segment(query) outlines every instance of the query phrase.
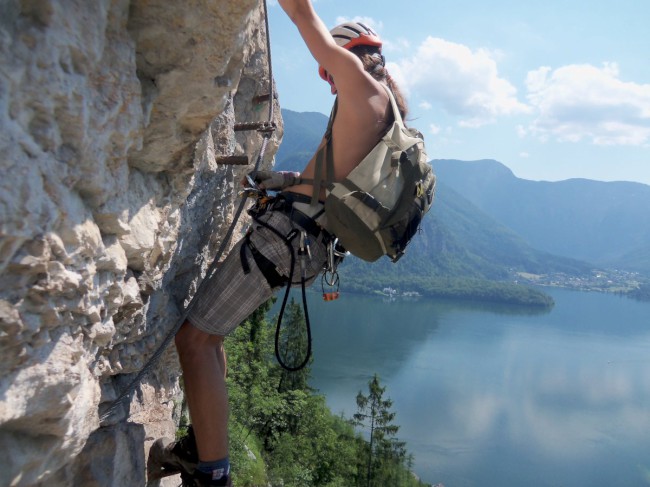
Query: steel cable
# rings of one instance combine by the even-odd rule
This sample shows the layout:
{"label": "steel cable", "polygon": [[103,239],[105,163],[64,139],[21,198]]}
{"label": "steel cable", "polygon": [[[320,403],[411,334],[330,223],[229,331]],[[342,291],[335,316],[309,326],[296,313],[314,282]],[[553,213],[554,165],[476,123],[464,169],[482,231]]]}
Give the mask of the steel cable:
{"label": "steel cable", "polygon": [[[147,362],[130,383],[99,417],[100,423],[109,418],[115,411],[130,395],[159,359],[171,342],[187,318],[200,292],[210,278],[214,275],[220,259],[228,244],[248,199],[248,194],[244,193],[238,207],[233,220],[204,278],[200,284],[194,296],[177,321]],[[275,101],[269,28],[267,0],[263,0],[267,56],[270,98],[267,127],[273,126],[274,106]],[[259,153],[252,174],[253,179],[258,170],[261,163],[264,158],[269,140],[273,134],[273,130],[266,129],[261,131],[263,138]]]}

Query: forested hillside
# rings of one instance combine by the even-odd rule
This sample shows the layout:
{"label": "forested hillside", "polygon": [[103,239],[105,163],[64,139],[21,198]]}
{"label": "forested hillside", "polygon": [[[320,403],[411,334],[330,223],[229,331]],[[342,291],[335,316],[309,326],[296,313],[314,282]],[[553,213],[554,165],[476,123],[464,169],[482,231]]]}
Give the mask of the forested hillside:
{"label": "forested hillside", "polygon": [[313,112],[295,112],[290,110],[282,109],[282,114],[284,125],[284,136],[275,158],[275,170],[301,170],[314,153],[327,127],[328,118],[321,113]]}
{"label": "forested hillside", "polygon": [[502,164],[493,160],[468,161],[448,160],[433,160],[434,165],[440,178],[483,211],[520,235],[534,247],[551,253],[588,261],[605,267],[618,267],[650,273],[650,186],[631,182],[606,182],[578,179],[554,182],[525,180],[518,178]]}
{"label": "forested hillside", "polygon": [[511,284],[517,272],[542,273],[550,272],[583,275],[590,271],[589,265],[573,259],[561,258],[533,249],[519,236],[476,208],[461,196],[443,183],[439,182],[434,207],[422,224],[420,233],[414,237],[404,256],[395,264],[385,257],[374,263],[367,263],[353,257],[346,259],[341,271],[345,285],[361,292],[370,292],[387,286],[398,287],[404,291],[416,291],[429,295],[529,304],[547,305],[548,301],[539,292]]}

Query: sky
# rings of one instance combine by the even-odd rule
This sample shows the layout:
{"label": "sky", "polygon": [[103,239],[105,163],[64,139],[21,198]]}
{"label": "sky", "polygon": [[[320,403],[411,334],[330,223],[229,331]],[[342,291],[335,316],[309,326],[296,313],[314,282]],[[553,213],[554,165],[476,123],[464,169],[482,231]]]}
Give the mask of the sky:
{"label": "sky", "polygon": [[[329,28],[345,20],[362,20],[375,29],[383,40],[388,71],[407,95],[410,111],[407,123],[424,133],[429,159],[498,160],[523,179],[554,181],[577,178],[607,181],[636,181],[650,185],[650,0],[533,0],[529,2],[502,0],[457,0],[444,2],[437,0],[315,0],[314,8]],[[317,66],[295,28],[275,0],[268,0],[273,67],[281,108],[302,112],[315,111],[329,115],[333,99],[327,84],[318,77]]]}

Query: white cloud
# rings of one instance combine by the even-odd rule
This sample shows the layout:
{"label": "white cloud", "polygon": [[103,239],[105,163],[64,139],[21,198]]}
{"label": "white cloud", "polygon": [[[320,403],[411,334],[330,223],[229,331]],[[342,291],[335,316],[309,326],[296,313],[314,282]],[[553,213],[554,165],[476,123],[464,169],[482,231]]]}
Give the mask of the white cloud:
{"label": "white cloud", "polygon": [[430,133],[434,135],[436,135],[440,133],[441,129],[440,127],[434,124],[430,124],[429,129]]}
{"label": "white cloud", "polygon": [[391,39],[382,38],[383,43],[382,52],[387,55],[396,55],[402,53],[411,52],[411,45],[409,40],[405,38],[400,38],[395,41],[389,40]]}
{"label": "white cloud", "polygon": [[422,101],[418,106],[424,110],[430,110],[432,107],[431,103],[430,103],[427,101]]}
{"label": "white cloud", "polygon": [[528,101],[538,110],[538,116],[529,128],[529,132],[544,140],[551,137],[561,141],[576,141],[587,140],[599,145],[644,145],[650,141],[650,84],[640,84],[622,81],[619,77],[618,65],[606,62],[601,68],[590,65],[567,65],[554,70],[548,67],[543,67],[528,73],[526,82],[528,90]]}
{"label": "white cloud", "polygon": [[499,76],[496,59],[502,55],[483,49],[473,51],[465,45],[454,43],[438,38],[429,37],[417,48],[415,56],[387,65],[391,74],[408,93],[417,92],[421,97],[433,100],[451,114],[462,117],[460,125],[467,127],[478,127],[495,121],[499,116],[529,113],[529,107],[518,100],[515,87],[507,80]]}

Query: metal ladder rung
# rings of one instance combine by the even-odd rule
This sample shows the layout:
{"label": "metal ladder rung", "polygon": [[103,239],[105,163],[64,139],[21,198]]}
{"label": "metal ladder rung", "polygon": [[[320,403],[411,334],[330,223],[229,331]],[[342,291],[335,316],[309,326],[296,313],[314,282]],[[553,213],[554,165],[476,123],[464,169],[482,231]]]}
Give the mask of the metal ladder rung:
{"label": "metal ladder rung", "polygon": [[262,132],[270,132],[275,131],[277,125],[273,122],[245,122],[243,123],[237,123],[233,126],[235,131],[249,131],[256,130]]}
{"label": "metal ladder rung", "polygon": [[249,165],[249,160],[248,156],[243,156],[221,156],[216,158],[217,164],[232,165]]}
{"label": "metal ladder rung", "polygon": [[[271,99],[271,95],[269,94],[262,94],[264,95],[259,95],[252,98],[252,102],[254,105],[258,105],[267,102]],[[274,96],[275,99],[277,99],[277,96]]]}

